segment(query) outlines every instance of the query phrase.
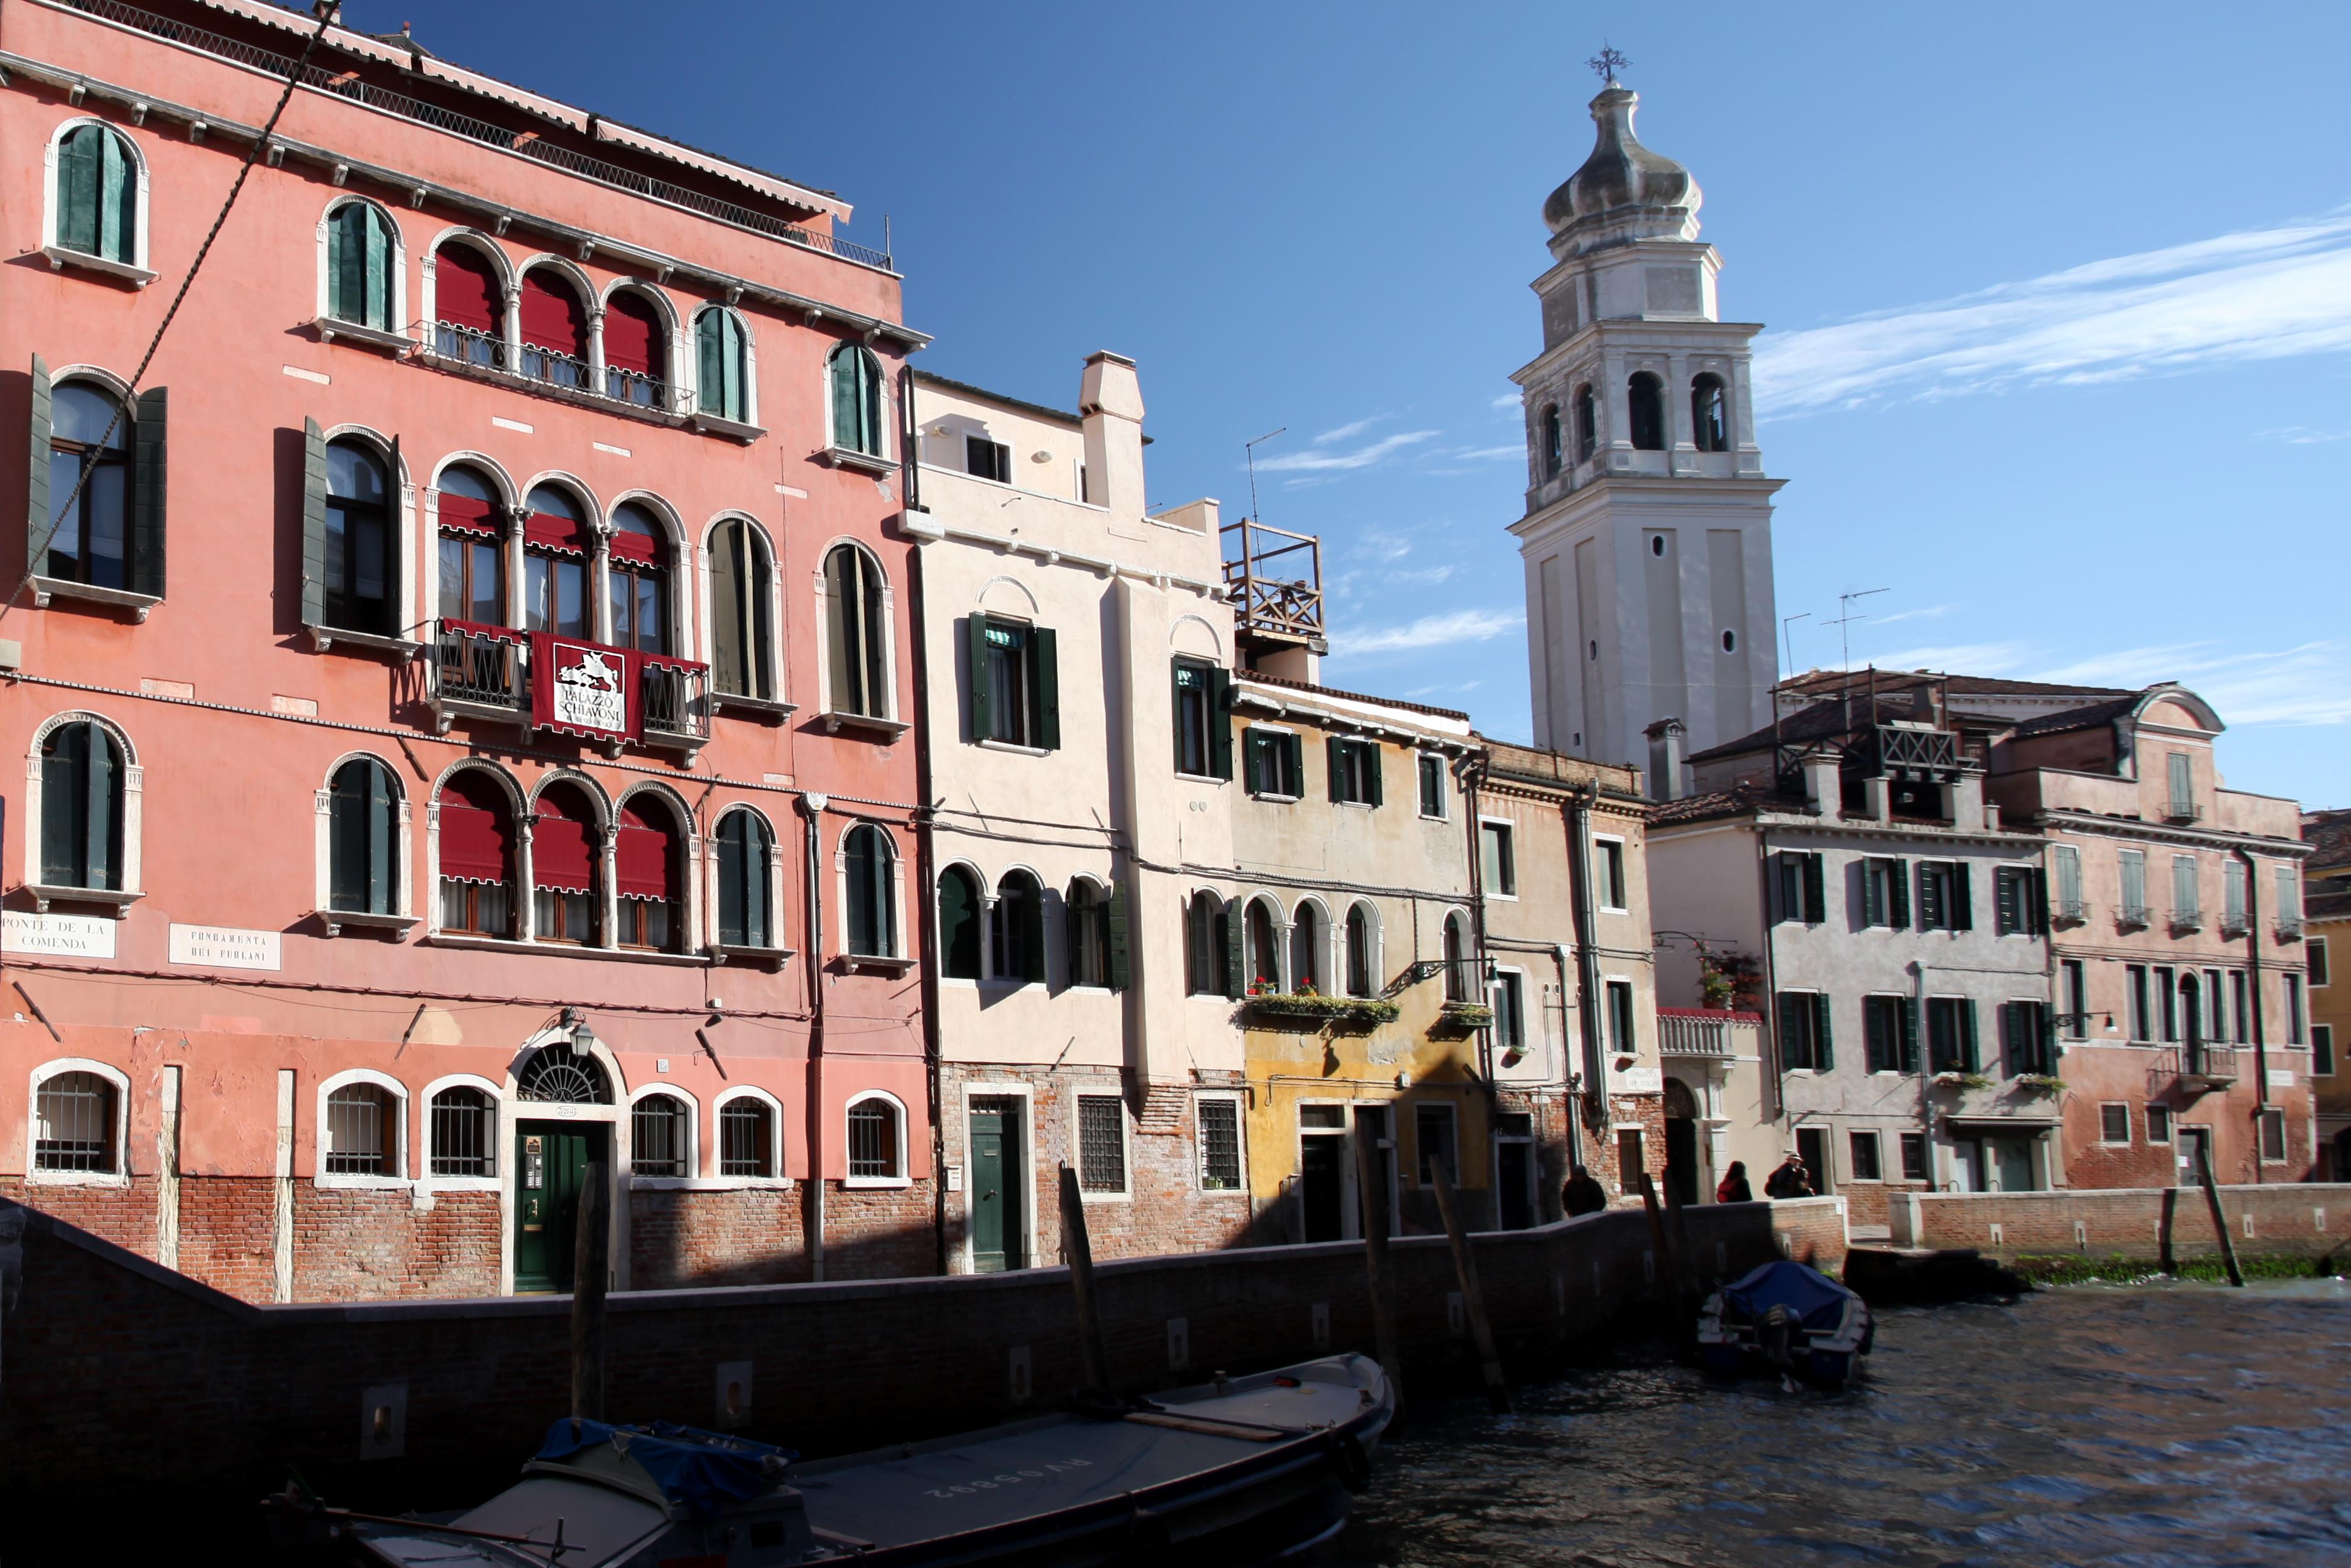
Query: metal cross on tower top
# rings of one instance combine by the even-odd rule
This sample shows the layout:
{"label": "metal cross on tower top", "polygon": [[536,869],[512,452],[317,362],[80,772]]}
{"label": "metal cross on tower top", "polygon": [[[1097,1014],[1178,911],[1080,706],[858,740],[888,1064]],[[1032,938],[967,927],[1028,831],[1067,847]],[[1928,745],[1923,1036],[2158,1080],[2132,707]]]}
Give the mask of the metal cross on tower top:
{"label": "metal cross on tower top", "polygon": [[1603,50],[1584,63],[1602,78],[1605,86],[1612,87],[1618,86],[1617,74],[1619,69],[1632,63],[1629,58],[1604,41]]}

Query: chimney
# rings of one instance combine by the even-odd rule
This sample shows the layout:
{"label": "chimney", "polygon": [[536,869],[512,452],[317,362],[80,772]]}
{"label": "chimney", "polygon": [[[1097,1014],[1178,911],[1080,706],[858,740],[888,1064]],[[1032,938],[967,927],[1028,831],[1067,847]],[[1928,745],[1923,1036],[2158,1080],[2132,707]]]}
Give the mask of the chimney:
{"label": "chimney", "polygon": [[1806,752],[1801,760],[1809,808],[1825,821],[1834,821],[1840,820],[1842,804],[1841,772],[1841,755],[1834,748],[1825,747]]}
{"label": "chimney", "polygon": [[1677,718],[1667,717],[1649,725],[1645,732],[1649,741],[1649,795],[1654,800],[1667,801],[1681,799],[1685,793],[1683,752],[1687,727]]}
{"label": "chimney", "polygon": [[1142,423],[1144,409],[1134,361],[1107,351],[1098,351],[1085,361],[1080,403],[1085,453],[1087,500],[1108,508],[1114,520],[1140,521],[1145,510]]}

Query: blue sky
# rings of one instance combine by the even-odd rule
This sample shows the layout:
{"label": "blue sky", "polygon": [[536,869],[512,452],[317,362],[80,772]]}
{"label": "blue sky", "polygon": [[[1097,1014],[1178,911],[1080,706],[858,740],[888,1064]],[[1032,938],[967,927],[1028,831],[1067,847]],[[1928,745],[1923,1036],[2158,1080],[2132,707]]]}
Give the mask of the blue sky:
{"label": "blue sky", "polygon": [[1679,5],[822,6],[571,0],[564,8],[446,0],[348,0],[347,16],[520,83],[836,191],[858,204],[850,236],[875,244],[890,213],[912,324],[936,335],[926,369],[1069,407],[1083,354],[1110,347],[1142,364],[1155,505],[1214,494],[1237,516],[1248,498],[1241,443],[1285,425],[1259,453],[1265,520],[1324,537],[1335,643],[1327,681],[1468,709],[1494,735],[1530,734],[1520,565],[1505,527],[1520,514],[1525,466],[1511,371],[1540,346],[1531,281],[1546,264],[1540,204],[1590,149],[1588,57],[1605,37],[1631,57],[1644,141],[1688,164],[1704,189],[1703,235],[1722,250],[1725,317],[1761,321],[1759,431],[1769,473],[1787,479],[1775,524],[1778,598],[1800,667],[1836,663],[1838,593],[1883,587],[1851,630],[1854,661],[2127,685],[2178,678],[2202,690],[2231,722],[2221,761],[2232,785],[2326,803],[2351,802],[2351,638],[2323,584],[2344,573],[2351,457],[2351,8],[2337,6]]}

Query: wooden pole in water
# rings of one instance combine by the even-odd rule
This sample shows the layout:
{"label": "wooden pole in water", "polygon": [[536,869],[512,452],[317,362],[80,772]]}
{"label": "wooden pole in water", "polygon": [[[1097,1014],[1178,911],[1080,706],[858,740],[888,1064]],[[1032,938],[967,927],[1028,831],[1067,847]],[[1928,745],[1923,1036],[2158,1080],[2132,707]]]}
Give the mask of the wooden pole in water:
{"label": "wooden pole in water", "polygon": [[1482,1296],[1475,1261],[1449,1175],[1443,1159],[1430,1158],[1429,1163],[1436,1197],[1447,1231],[1454,1264],[1489,1403],[1496,1414],[1508,1414],[1511,1406]]}
{"label": "wooden pole in water", "polygon": [[2244,1282],[2210,1167],[2209,1134],[2197,1140],[2199,1176],[2219,1241],[2227,1275],[2232,1287],[2241,1288]]}
{"label": "wooden pole in water", "polygon": [[1678,1310],[1685,1294],[1677,1257],[1667,1230],[1655,1184],[1647,1172],[1642,1171],[1638,1178],[1651,1233],[1657,1273],[1668,1297]]}
{"label": "wooden pole in water", "polygon": [[575,1419],[605,1419],[605,1333],[610,1223],[608,1166],[604,1161],[592,1161],[587,1165],[577,1221],[571,1338],[571,1414]]}
{"label": "wooden pole in water", "polygon": [[1367,1270],[1374,1320],[1375,1353],[1395,1404],[1400,1407],[1403,1402],[1400,1350],[1397,1333],[1384,1195],[1375,1189],[1370,1128],[1358,1123],[1353,1138],[1361,1228],[1364,1233]]}
{"label": "wooden pole in water", "polygon": [[1078,1173],[1066,1162],[1060,1165],[1059,1187],[1064,1257],[1069,1266],[1075,1297],[1084,1373],[1089,1388],[1107,1391],[1111,1388],[1106,1352],[1096,1291],[1090,1241]]}

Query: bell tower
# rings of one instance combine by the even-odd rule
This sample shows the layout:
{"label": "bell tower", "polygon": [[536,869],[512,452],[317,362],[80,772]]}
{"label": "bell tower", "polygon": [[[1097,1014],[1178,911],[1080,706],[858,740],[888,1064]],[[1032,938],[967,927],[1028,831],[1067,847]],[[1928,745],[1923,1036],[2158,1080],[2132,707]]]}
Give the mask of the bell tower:
{"label": "bell tower", "polygon": [[[1757,325],[1719,319],[1719,253],[1698,238],[1700,191],[1687,168],[1641,145],[1632,128],[1637,97],[1610,72],[1590,109],[1597,137],[1588,160],[1544,204],[1553,265],[1531,285],[1541,302],[1543,351],[1511,378],[1522,388],[1530,463],[1524,516],[1511,526],[1524,561],[1536,744],[1598,761],[1642,764],[1658,799],[1680,794],[1679,758],[1765,726],[1777,674],[1770,523],[1778,480],[1766,477],[1755,438],[1749,362]],[[1671,719],[1684,733],[1661,748],[1652,732]]]}

